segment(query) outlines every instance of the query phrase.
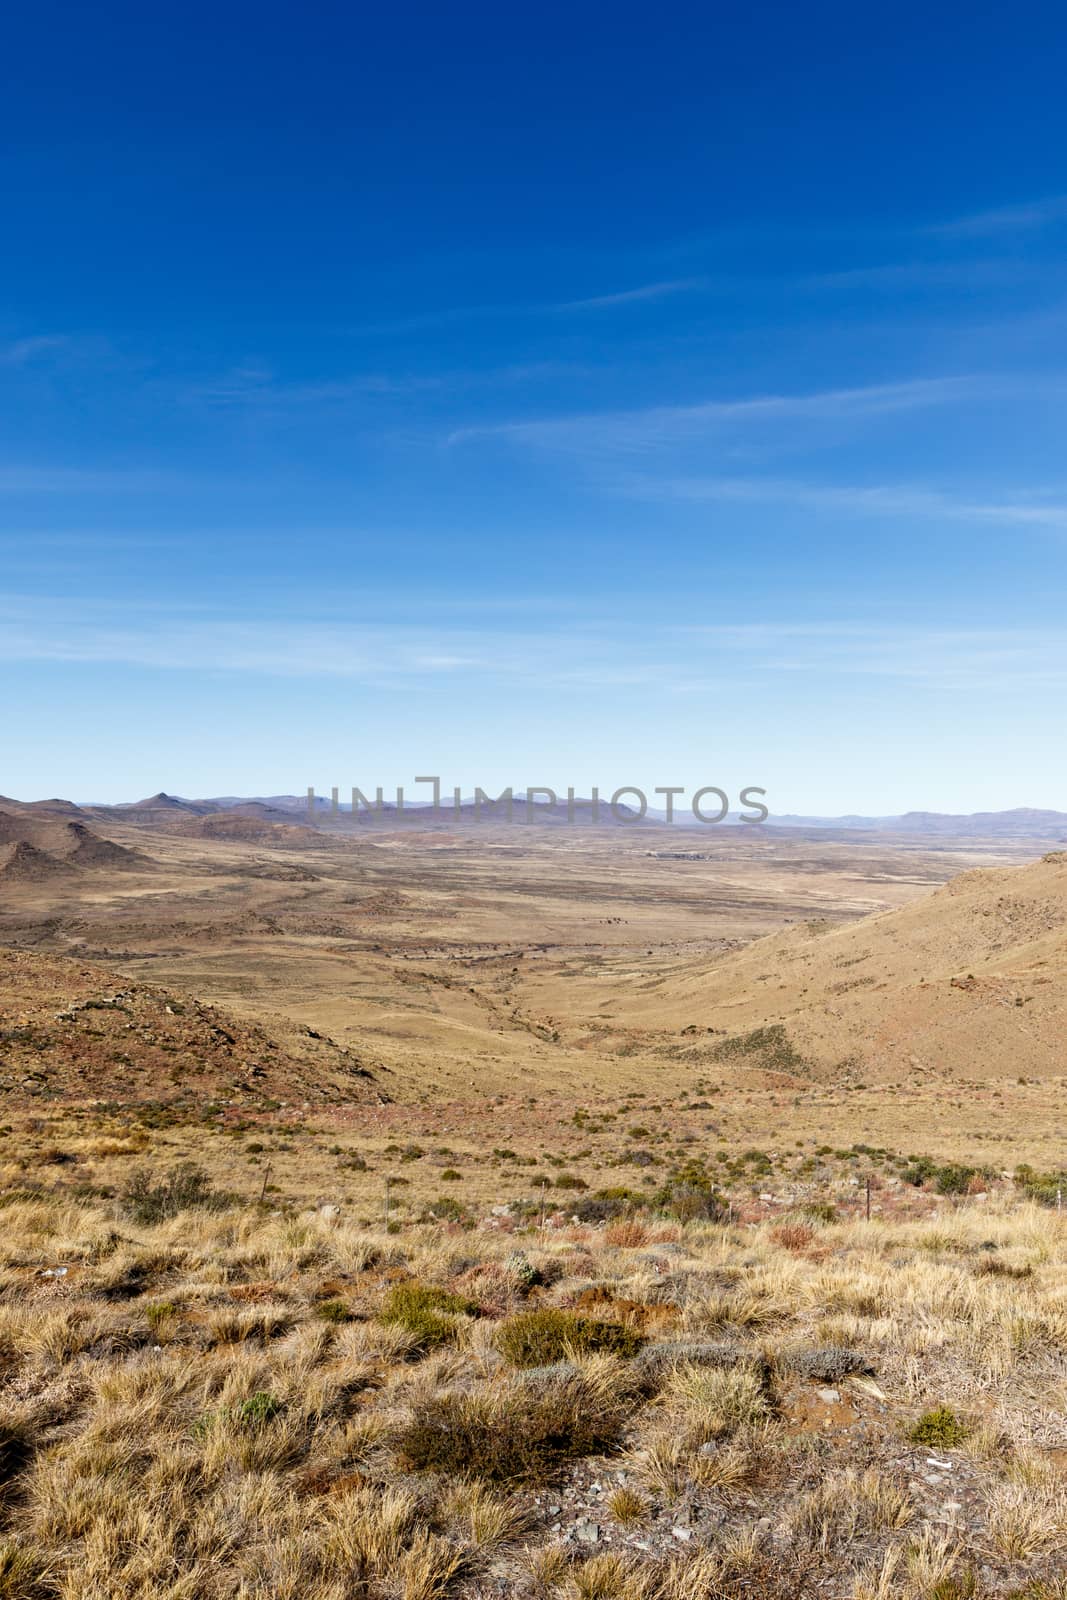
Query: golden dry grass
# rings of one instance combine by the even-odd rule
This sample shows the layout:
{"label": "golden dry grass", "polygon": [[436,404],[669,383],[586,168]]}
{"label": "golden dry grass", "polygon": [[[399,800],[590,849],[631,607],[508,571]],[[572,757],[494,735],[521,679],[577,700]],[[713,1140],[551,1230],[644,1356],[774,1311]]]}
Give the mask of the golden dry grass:
{"label": "golden dry grass", "polygon": [[[815,1223],[819,1249],[800,1256],[775,1237],[775,1225],[678,1224],[656,1271],[637,1237],[592,1224],[559,1233],[414,1223],[393,1234],[338,1218],[239,1209],[184,1213],[151,1226],[134,1223],[113,1203],[64,1197],[8,1198],[0,1247],[0,1462],[3,1472],[0,1596],[247,1600],[481,1596],[502,1582],[510,1595],[717,1600],[828,1595],[850,1600],[1021,1594],[1027,1581],[1053,1583],[1067,1548],[1067,1497],[1058,1466],[1067,1382],[1062,1355],[1067,1282],[1067,1221],[1003,1194],[940,1218]],[[495,1329],[525,1308],[573,1303],[593,1282],[599,1319],[667,1307],[636,1356],[572,1354],[561,1368],[516,1373],[498,1355]],[[494,1462],[516,1449],[514,1483],[490,1484],[490,1458],[476,1451],[446,1473],[410,1470],[405,1441],[450,1396],[460,1415],[489,1419]],[[469,1301],[448,1344],[429,1351],[382,1317],[401,1283],[420,1283]],[[582,1417],[610,1416],[607,1455],[596,1441],[529,1458],[529,1404],[552,1405],[559,1430],[575,1426],[563,1396],[581,1395]],[[839,1350],[862,1350],[867,1371],[831,1384],[802,1376],[795,1352]],[[909,1442],[914,1420],[937,1405],[953,1407],[967,1435],[948,1451]],[[989,1254],[1035,1267],[1028,1277],[979,1271]],[[351,1320],[325,1322],[316,1311],[327,1288]],[[481,1273],[494,1290],[484,1305],[471,1287]],[[581,1524],[596,1525],[596,1549],[578,1536]],[[649,1233],[664,1225],[648,1210],[641,1223]]]}

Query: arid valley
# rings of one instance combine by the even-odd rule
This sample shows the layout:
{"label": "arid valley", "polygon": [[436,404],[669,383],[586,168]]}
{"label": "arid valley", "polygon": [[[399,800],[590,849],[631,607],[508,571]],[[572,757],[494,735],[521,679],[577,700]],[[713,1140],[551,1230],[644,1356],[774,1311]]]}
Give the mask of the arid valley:
{"label": "arid valley", "polygon": [[[7,1224],[0,1268],[0,1422],[8,1539],[0,1542],[0,1592],[14,1600],[126,1597],[570,1596],[575,1600],[1052,1598],[1067,1545],[1067,1269],[1059,1187],[1067,1128],[1067,853],[1056,836],[763,827],[571,826],[385,819],[319,824],[261,803],[199,806],[161,795],[130,808],[0,803],[0,1205]],[[151,1486],[143,1512],[123,1496],[134,1465]]]}
{"label": "arid valley", "polygon": [[[949,1157],[977,1138],[995,1165],[1054,1163],[1063,1128],[1055,1100],[1064,1068],[1067,858],[1028,840],[830,833],[762,827],[552,826],[484,821],[429,829],[420,818],[330,829],[230,810],[203,813],[165,798],[105,816],[53,803],[0,807],[8,860],[0,869],[5,1017],[46,1029],[35,1077],[19,1077],[24,1051],[5,1060],[5,1089],[16,1101],[58,1113],[78,1100],[156,1100],[193,1110],[202,1088],[177,1062],[163,1082],[139,1063],[140,1031],[117,1016],[78,1082],[69,1037],[103,1020],[90,1012],[57,1024],[54,1012],[130,985],[217,1009],[255,1038],[214,1063],[211,1094],[220,1123],[239,1115],[338,1116],[364,1136],[449,1116],[468,1159],[480,1163],[488,1130],[522,1126],[536,1145],[549,1102],[567,1124],[576,1108],[610,1111],[629,1098],[671,1102],[712,1094],[723,1129],[748,1128],[756,1142],[839,1142],[848,1128],[877,1144],[904,1141]],[[288,1068],[294,1039],[360,1065],[353,1108],[342,1079]]]}

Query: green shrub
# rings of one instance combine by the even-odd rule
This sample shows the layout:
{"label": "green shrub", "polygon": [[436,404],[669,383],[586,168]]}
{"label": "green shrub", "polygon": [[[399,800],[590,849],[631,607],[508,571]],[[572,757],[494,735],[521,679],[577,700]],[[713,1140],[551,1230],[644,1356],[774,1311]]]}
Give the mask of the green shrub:
{"label": "green shrub", "polygon": [[351,1314],[346,1303],[340,1299],[328,1299],[317,1304],[315,1308],[315,1315],[324,1321],[335,1324],[346,1323],[351,1320]]}
{"label": "green shrub", "polygon": [[457,1333],[456,1315],[477,1315],[478,1307],[476,1303],[438,1286],[409,1282],[395,1286],[390,1292],[379,1315],[381,1320],[389,1324],[398,1325],[415,1336],[419,1349],[428,1350],[454,1341]]}
{"label": "green shrub", "polygon": [[959,1446],[971,1431],[968,1425],[963,1421],[947,1406],[941,1405],[923,1414],[908,1431],[908,1438],[913,1443],[936,1448],[949,1449]]}
{"label": "green shrub", "polygon": [[904,1180],[917,1188],[931,1181],[937,1193],[944,1195],[963,1194],[967,1193],[972,1179],[982,1174],[980,1169],[972,1165],[957,1163],[938,1163],[927,1157],[913,1158],[903,1174]]}
{"label": "green shrub", "polygon": [[282,1409],[281,1401],[268,1391],[258,1391],[235,1407],[234,1416],[235,1420],[246,1428],[259,1428],[264,1426],[276,1417]]}
{"label": "green shrub", "polygon": [[1063,1194],[1067,1191],[1067,1173],[1039,1173],[1031,1166],[1024,1164],[1017,1167],[1014,1174],[1014,1180],[1017,1188],[1028,1198],[1040,1204],[1054,1208],[1061,1204]]}
{"label": "green shrub", "polygon": [[701,1159],[693,1159],[672,1170],[666,1182],[654,1197],[654,1204],[683,1221],[702,1219],[717,1221],[723,1220],[727,1214],[726,1202],[717,1190]]}
{"label": "green shrub", "polygon": [[645,1344],[643,1336],[631,1327],[620,1323],[586,1318],[571,1312],[554,1308],[544,1308],[519,1314],[503,1322],[497,1331],[496,1342],[500,1352],[509,1363],[520,1368],[547,1366],[572,1354],[610,1353],[625,1358],[633,1357]]}
{"label": "green shrub", "polygon": [[235,1427],[252,1434],[259,1432],[282,1411],[282,1403],[276,1396],[267,1391],[258,1391],[232,1407],[206,1412],[193,1423],[193,1436],[200,1440],[208,1438],[218,1430]]}

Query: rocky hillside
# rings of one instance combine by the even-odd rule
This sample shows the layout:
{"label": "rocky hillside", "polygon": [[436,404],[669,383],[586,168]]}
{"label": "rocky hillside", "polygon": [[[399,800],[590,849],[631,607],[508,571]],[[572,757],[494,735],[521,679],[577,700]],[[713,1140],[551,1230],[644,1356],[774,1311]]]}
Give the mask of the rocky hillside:
{"label": "rocky hillside", "polygon": [[349,1051],[317,1033],[280,1019],[269,1028],[237,1019],[216,1008],[148,984],[135,983],[95,965],[0,947],[0,1092],[10,1099],[148,1101],[202,1108],[208,1102],[254,1110],[281,1105],[375,1103],[388,1099],[375,1073]]}

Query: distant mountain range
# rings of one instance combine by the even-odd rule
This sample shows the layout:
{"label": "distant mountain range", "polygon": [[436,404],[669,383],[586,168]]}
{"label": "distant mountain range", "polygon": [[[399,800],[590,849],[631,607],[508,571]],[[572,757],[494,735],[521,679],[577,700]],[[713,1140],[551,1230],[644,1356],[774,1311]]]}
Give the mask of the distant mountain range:
{"label": "distant mountain range", "polygon": [[[463,799],[459,808],[444,802],[436,812],[428,800],[406,799],[402,812],[391,802],[380,810],[352,812],[350,803],[334,808],[329,797],[317,796],[311,809],[305,795],[229,796],[189,799],[163,792],[129,803],[77,805],[61,798],[23,803],[0,798],[0,807],[57,821],[120,822],[171,831],[196,829],[220,837],[237,830],[237,819],[245,819],[249,829],[260,828],[265,843],[270,828],[305,829],[319,833],[345,833],[410,826],[422,830],[452,830],[468,826],[505,825],[508,819],[505,806]],[[820,836],[861,833],[908,837],[1029,841],[1044,844],[1067,844],[1067,812],[1021,807],[1003,811],[953,814],[914,810],[900,815],[872,816],[849,814],[833,817],[774,813],[764,825],[749,822],[732,812],[720,826],[761,827],[798,834],[817,832]],[[620,805],[614,814],[607,798],[601,798],[596,816],[591,798],[576,798],[572,805],[573,822],[580,826],[657,827],[665,825],[665,814],[650,807],[643,818],[635,808]],[[570,821],[566,803],[527,805],[524,792],[516,787],[510,820],[517,825],[529,821],[560,828]],[[705,831],[686,805],[678,805],[673,822],[678,829]]]}
{"label": "distant mountain range", "polygon": [[926,811],[912,811],[896,816],[875,817],[850,815],[828,818],[784,814],[771,817],[770,822],[776,826],[804,829],[810,828],[935,836],[1056,840],[1067,841],[1067,812],[1022,807],[998,812],[980,812],[969,814],[949,814]]}

